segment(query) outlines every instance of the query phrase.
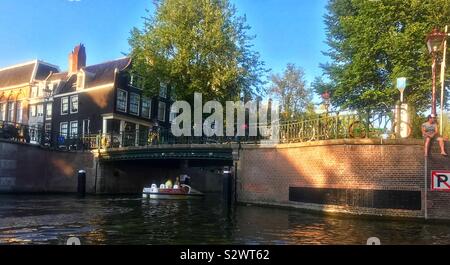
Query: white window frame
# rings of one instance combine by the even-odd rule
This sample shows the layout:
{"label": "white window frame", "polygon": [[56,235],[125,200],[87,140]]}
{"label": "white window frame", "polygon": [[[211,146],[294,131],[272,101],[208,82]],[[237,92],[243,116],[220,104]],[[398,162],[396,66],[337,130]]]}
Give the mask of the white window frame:
{"label": "white window frame", "polygon": [[48,122],[47,121],[44,125],[44,129],[45,133],[50,133],[51,131],[51,126],[52,124]]}
{"label": "white window frame", "polygon": [[[128,91],[122,89],[118,89],[116,100],[116,110],[122,112],[126,113],[128,108],[127,106],[128,104]],[[120,109],[119,108],[119,96],[120,92],[124,92],[125,94],[125,101],[124,99],[125,104],[125,108],[124,110]]]}
{"label": "white window frame", "polygon": [[74,134],[72,134],[72,129],[74,128],[73,124],[76,124],[77,131],[75,136],[78,136],[79,130],[79,125],[77,120],[73,121],[70,121],[69,131],[69,135],[70,137],[68,138],[73,138],[74,136]]}
{"label": "white window frame", "polygon": [[35,117],[37,116],[37,112],[36,105],[34,104],[30,105],[29,104],[29,109],[30,115],[29,113],[30,117]]}
{"label": "white window frame", "polygon": [[0,103],[0,120],[3,121],[6,119],[6,103],[4,102],[2,103]]}
{"label": "white window frame", "polygon": [[[7,113],[6,113],[7,115],[6,120],[10,122],[14,122],[15,110],[16,108],[15,104],[16,106],[15,102],[11,101],[7,102]],[[12,109],[8,108],[11,106],[12,106]],[[9,114],[12,114],[12,117],[10,117],[11,115]]]}
{"label": "white window frame", "polygon": [[[140,105],[141,105],[140,103],[141,97],[138,93],[130,92],[130,108],[129,113],[133,115],[139,116],[140,112]],[[137,112],[132,112],[133,96],[136,97],[137,101]]]}
{"label": "white window frame", "polygon": [[38,97],[38,85],[35,85],[31,87],[31,98],[35,98]]}
{"label": "white window frame", "polygon": [[[59,135],[62,136],[66,137],[64,138],[66,139],[68,138],[69,132],[69,123],[67,122],[61,122],[60,125]],[[66,124],[66,130],[67,130],[64,134],[62,128],[64,124],[65,126]]]}
{"label": "white window frame", "polygon": [[[151,119],[152,109],[152,99],[148,97],[143,96],[142,98],[141,111],[141,117],[142,117],[146,118]],[[144,106],[144,102],[148,102],[148,116],[144,116],[144,112],[143,110]]]}
{"label": "white window frame", "polygon": [[[70,114],[78,113],[79,107],[79,99],[78,95],[74,95],[70,97],[69,104],[69,110]],[[72,109],[73,103],[73,99],[76,98],[77,100],[77,107],[76,111],[73,111],[73,107]]]}
{"label": "white window frame", "polygon": [[140,76],[135,74],[131,74],[130,76],[130,80],[129,85],[135,88],[142,90],[144,86],[143,87],[144,80],[143,82],[143,77]]}
{"label": "white window frame", "polygon": [[[36,104],[36,116],[39,117],[43,117],[44,115],[44,104]],[[41,113],[40,111],[41,109]]]}
{"label": "white window frame", "polygon": [[16,106],[16,122],[18,123],[22,123],[23,121],[23,102],[21,101],[17,101]]}
{"label": "white window frame", "polygon": [[[62,97],[61,100],[61,115],[68,115],[70,112],[70,102],[69,97]],[[64,101],[67,100],[67,111],[65,114],[63,111]]]}
{"label": "white window frame", "polygon": [[[53,106],[52,102],[47,102],[45,108],[45,116],[46,120],[51,120],[52,118],[52,114]],[[50,107],[50,111],[49,109]]]}
{"label": "white window frame", "polygon": [[[159,101],[158,106],[158,111],[157,116],[158,114],[158,120],[161,121],[165,122],[166,120],[166,110],[167,106],[165,102],[161,101]],[[160,109],[161,104],[164,104],[163,113],[164,113],[163,115],[163,119],[161,119],[160,113],[161,107]]]}

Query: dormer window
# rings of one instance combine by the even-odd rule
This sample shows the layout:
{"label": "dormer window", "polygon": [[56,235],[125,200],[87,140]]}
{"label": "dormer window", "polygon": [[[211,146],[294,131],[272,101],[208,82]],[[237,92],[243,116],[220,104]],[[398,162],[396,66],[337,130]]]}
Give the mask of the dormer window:
{"label": "dormer window", "polygon": [[85,85],[85,73],[82,71],[77,74],[77,81],[76,88],[77,90],[82,89],[84,89]]}
{"label": "dormer window", "polygon": [[133,75],[130,75],[130,80],[129,85],[131,86],[142,90],[144,87],[144,81],[143,77],[140,76],[135,74],[131,74]]}

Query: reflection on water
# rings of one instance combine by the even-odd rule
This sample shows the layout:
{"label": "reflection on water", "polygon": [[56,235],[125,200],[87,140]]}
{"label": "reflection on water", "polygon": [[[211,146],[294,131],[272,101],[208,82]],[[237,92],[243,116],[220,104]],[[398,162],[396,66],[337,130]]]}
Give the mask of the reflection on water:
{"label": "reflection on water", "polygon": [[182,201],[156,200],[145,200],[135,197],[93,197],[81,198],[73,196],[12,195],[0,195],[0,244],[64,244],[69,237],[78,236],[83,244],[364,244],[369,237],[379,237],[383,244],[450,244],[450,224],[425,224],[421,222],[374,220],[331,217],[291,210],[250,206],[239,206],[229,210],[223,206],[219,196],[208,196],[203,200]]}

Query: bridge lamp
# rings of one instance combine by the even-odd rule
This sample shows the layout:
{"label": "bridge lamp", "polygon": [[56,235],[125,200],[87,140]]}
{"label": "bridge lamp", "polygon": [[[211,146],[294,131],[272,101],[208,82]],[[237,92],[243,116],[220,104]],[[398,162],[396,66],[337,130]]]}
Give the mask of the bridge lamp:
{"label": "bridge lamp", "polygon": [[401,78],[397,78],[397,88],[400,92],[400,102],[403,103],[404,99],[404,91],[406,88],[406,80],[408,80],[404,77],[399,77]]}
{"label": "bridge lamp", "polygon": [[441,50],[443,47],[444,41],[446,38],[447,34],[440,31],[436,28],[427,36],[427,46],[429,51],[432,56],[432,115],[436,115],[436,76],[437,60],[438,54]]}
{"label": "bridge lamp", "polygon": [[323,103],[325,107],[326,111],[326,114],[328,114],[328,112],[330,104],[330,98],[331,96],[329,92],[327,91],[325,91],[325,92],[321,94],[322,100],[323,98]]}

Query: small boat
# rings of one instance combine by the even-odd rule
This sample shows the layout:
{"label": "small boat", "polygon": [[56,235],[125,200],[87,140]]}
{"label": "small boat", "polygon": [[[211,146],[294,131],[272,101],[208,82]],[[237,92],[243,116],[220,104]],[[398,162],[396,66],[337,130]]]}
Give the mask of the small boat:
{"label": "small boat", "polygon": [[192,188],[188,185],[182,184],[178,187],[176,184],[174,188],[165,188],[162,184],[160,188],[157,188],[156,184],[152,184],[151,188],[143,188],[143,198],[148,199],[186,199],[203,198],[204,194]]}

